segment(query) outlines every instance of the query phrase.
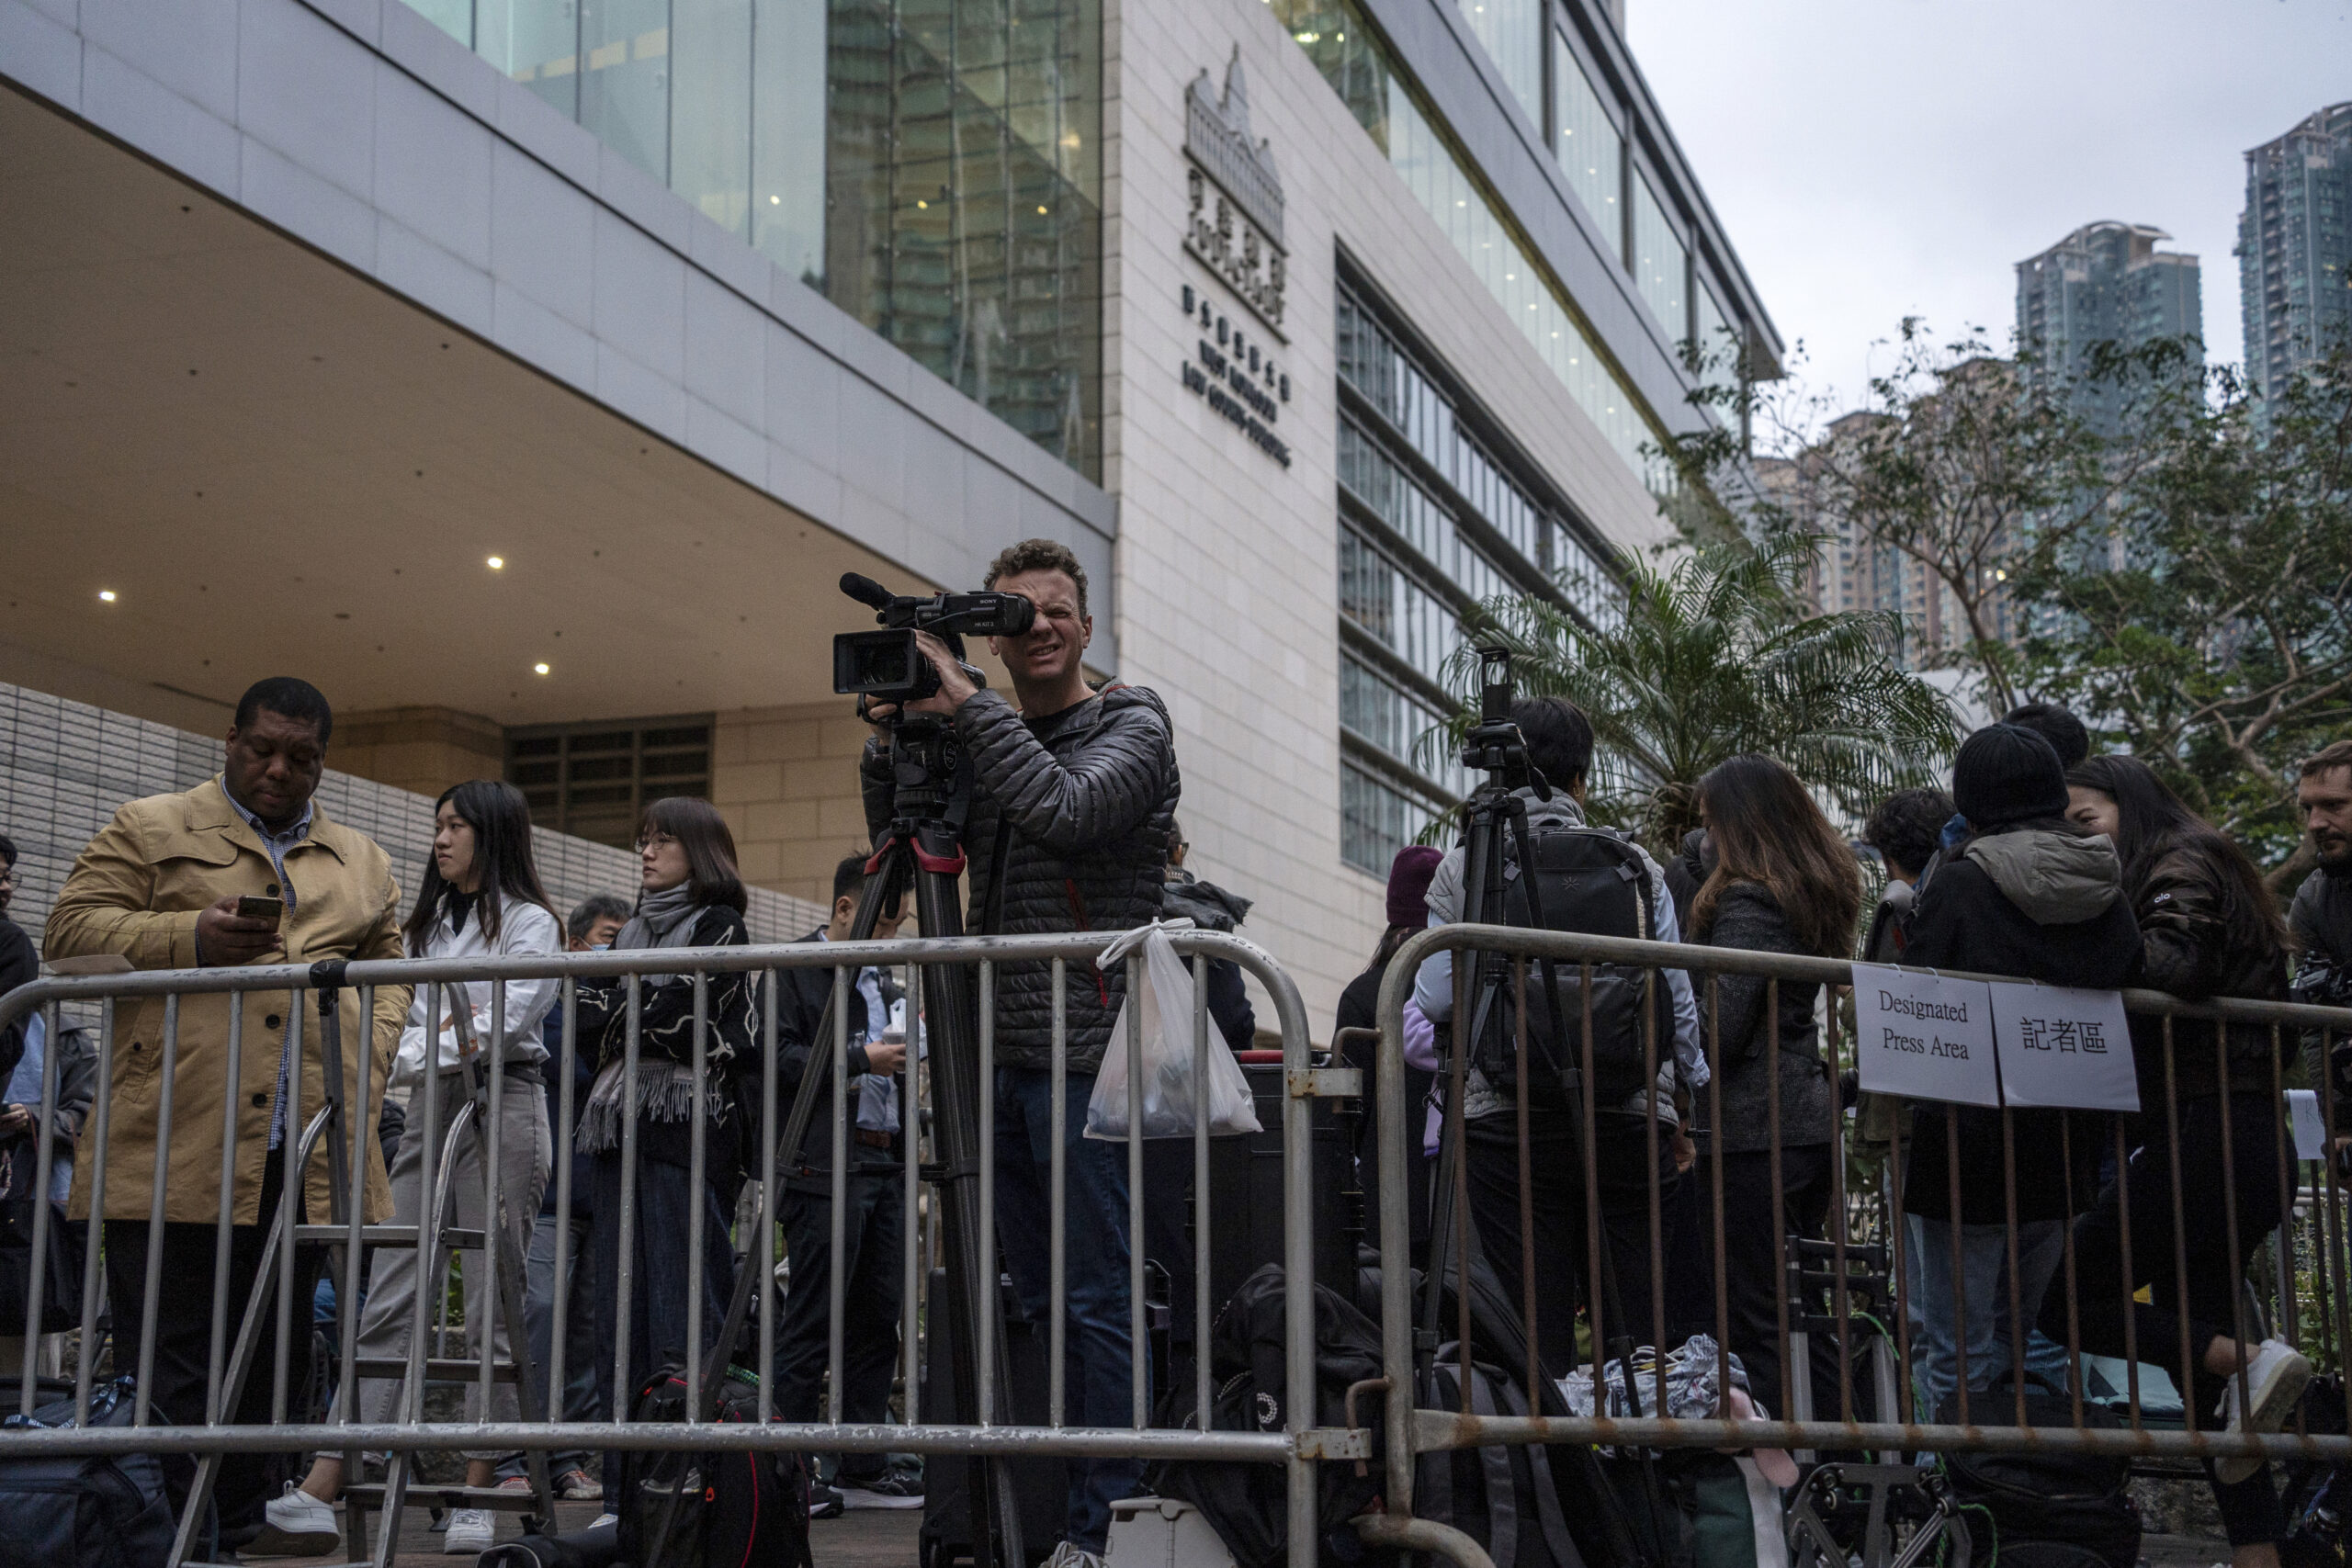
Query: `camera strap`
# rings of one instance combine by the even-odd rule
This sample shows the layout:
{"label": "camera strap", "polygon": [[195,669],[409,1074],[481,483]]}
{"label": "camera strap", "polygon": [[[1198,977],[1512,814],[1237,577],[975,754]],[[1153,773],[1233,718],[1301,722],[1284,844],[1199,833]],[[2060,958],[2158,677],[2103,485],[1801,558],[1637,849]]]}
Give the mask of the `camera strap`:
{"label": "camera strap", "polygon": [[989,883],[980,933],[990,936],[1001,934],[1004,895],[1006,863],[1014,829],[1010,816],[1001,810],[989,860]]}

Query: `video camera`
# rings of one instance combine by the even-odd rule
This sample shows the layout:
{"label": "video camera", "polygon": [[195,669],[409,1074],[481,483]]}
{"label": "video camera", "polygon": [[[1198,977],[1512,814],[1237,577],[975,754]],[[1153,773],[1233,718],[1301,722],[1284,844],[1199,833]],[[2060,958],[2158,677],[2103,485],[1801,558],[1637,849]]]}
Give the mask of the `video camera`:
{"label": "video camera", "polygon": [[[838,585],[844,593],[875,608],[883,630],[838,634],[833,644],[835,692],[864,697],[869,704],[901,705],[928,697],[940,690],[939,674],[917,645],[918,629],[942,637],[959,661],[963,659],[962,635],[990,637],[1016,636],[1029,629],[1035,619],[1034,603],[1021,594],[992,592],[942,593],[929,597],[893,594],[876,581],[857,573],[844,573]],[[964,669],[979,684],[987,684],[983,673],[967,663]]]}
{"label": "video camera", "polygon": [[1464,735],[1461,761],[1464,768],[1486,773],[1509,791],[1532,786],[1539,800],[1549,801],[1552,792],[1548,782],[1530,760],[1522,733],[1510,716],[1515,692],[1511,671],[1511,654],[1502,647],[1483,647],[1477,650],[1481,665],[1481,708],[1479,721]]}

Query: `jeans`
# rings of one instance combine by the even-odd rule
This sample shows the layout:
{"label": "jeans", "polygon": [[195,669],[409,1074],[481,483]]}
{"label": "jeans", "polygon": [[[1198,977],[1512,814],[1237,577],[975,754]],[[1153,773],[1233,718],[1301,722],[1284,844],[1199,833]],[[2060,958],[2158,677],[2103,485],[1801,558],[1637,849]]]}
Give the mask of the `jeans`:
{"label": "jeans", "polygon": [[[1136,1349],[1130,1330],[1127,1145],[1082,1137],[1094,1075],[1072,1072],[1067,1076],[1065,1097],[1067,1353],[1065,1365],[1067,1417],[1071,1426],[1126,1428],[1134,1417],[1131,1380]],[[999,1067],[995,1084],[996,1192],[999,1243],[1026,1317],[1040,1324],[1048,1320],[1052,1077],[1046,1069]],[[1136,1494],[1143,1466],[1132,1459],[1074,1459],[1067,1462],[1069,1483],[1066,1539],[1074,1546],[1100,1554],[1106,1544],[1110,1503]]]}
{"label": "jeans", "polygon": [[[614,1388],[615,1358],[619,1340],[621,1186],[624,1164],[618,1149],[594,1155],[595,1368],[598,1419],[612,1420],[626,1416],[637,1391],[665,1363],[684,1364],[689,1318],[689,1218],[694,1209],[692,1173],[685,1168],[652,1158],[639,1159],[635,1189],[628,1354],[628,1389]],[[718,1345],[733,1287],[733,1258],[729,1238],[731,1194],[707,1179],[700,1198],[703,1211],[702,1346],[706,1357]],[[622,1455],[613,1450],[605,1455],[603,1480],[605,1509],[616,1512]]]}
{"label": "jeans", "polygon": [[[1533,1227],[1537,1353],[1549,1376],[1564,1376],[1577,1365],[1576,1314],[1587,1298],[1589,1253],[1583,1163],[1577,1155],[1583,1122],[1576,1111],[1530,1108],[1530,1207]],[[1603,1330],[1612,1342],[1623,1332],[1638,1346],[1657,1338],[1650,1260],[1647,1130],[1639,1122],[1611,1117],[1597,1127],[1593,1154],[1606,1254],[1617,1282],[1617,1302],[1603,1301]],[[1516,1110],[1465,1120],[1464,1135],[1470,1209],[1482,1254],[1513,1308],[1523,1312],[1524,1284]],[[1672,1250],[1677,1183],[1668,1129],[1660,1127],[1657,1138],[1660,1220],[1668,1250]],[[1514,1352],[1506,1364],[1521,1366],[1524,1354]]]}
{"label": "jeans", "polygon": [[[570,1224],[565,1334],[565,1382],[560,1391],[545,1388],[551,1365],[555,1303],[558,1292],[555,1275],[558,1215],[542,1213],[536,1217],[527,1253],[526,1313],[527,1350],[540,1378],[548,1410],[569,1423],[596,1419],[597,1399],[595,1308],[593,1292],[593,1228],[591,1221],[576,1213]],[[551,1450],[548,1462],[551,1477],[588,1465],[590,1455],[586,1450]],[[524,1473],[521,1464],[515,1461],[513,1473]]]}
{"label": "jeans", "polygon": [[[2280,1222],[2278,1111],[2271,1096],[2250,1091],[2232,1095],[2227,1121],[2231,1144],[2225,1185],[2222,1139],[2224,1116],[2219,1097],[2188,1098],[2178,1106],[2179,1178],[2185,1223],[2177,1240],[2185,1255],[2189,1366],[2181,1365],[2183,1274],[2176,1268],[2172,1142],[2160,1111],[2143,1117],[2144,1143],[2132,1154],[2127,1169],[2132,1280],[2122,1277],[2122,1197],[2112,1181],[2075,1224],[2077,1317],[2084,1349],[2118,1358],[2125,1355],[2128,1311],[2140,1359],[2165,1367],[2188,1403],[2200,1429],[2214,1430],[2225,1380],[2204,1370],[2203,1357],[2215,1337],[2237,1337],[2237,1303],[2248,1259]],[[2213,1482],[2215,1500],[2232,1546],[2276,1541],[2284,1534],[2284,1519],[2268,1465],[2233,1486]],[[2063,1305],[2054,1301],[2043,1326],[2064,1332]],[[2228,1246],[2233,1187],[2238,1248],[2233,1258]],[[2150,1291],[2147,1304],[2126,1300],[2140,1286]],[[2260,1332],[2249,1323],[2248,1339]]]}
{"label": "jeans", "polygon": [[[846,1184],[842,1240],[842,1419],[854,1425],[887,1424],[900,1332],[905,1200],[897,1175],[851,1175]],[[787,1422],[820,1421],[820,1394],[830,1359],[831,1195],[821,1195],[788,1189],[778,1194],[791,1277],[780,1316],[775,1417]],[[841,1455],[836,1472],[838,1483],[858,1485],[888,1473],[887,1454]]]}
{"label": "jeans", "polygon": [[[1955,1327],[1952,1230],[1948,1222],[1914,1213],[1905,1215],[1907,1244],[1906,1281],[1915,1396],[1923,1418],[1932,1422],[1957,1388],[1958,1348]],[[1975,1395],[2014,1372],[2007,1231],[2002,1225],[1964,1224],[1960,1227],[1967,1325],[1966,1362],[1973,1420],[1994,1419]],[[2017,1298],[2028,1324],[2038,1321],[2050,1283],[2064,1261],[2064,1221],[2029,1221],[2018,1224]],[[2037,1329],[2030,1333],[2024,1350],[2027,1378],[2061,1392],[2069,1388],[2070,1369],[2065,1347]]]}

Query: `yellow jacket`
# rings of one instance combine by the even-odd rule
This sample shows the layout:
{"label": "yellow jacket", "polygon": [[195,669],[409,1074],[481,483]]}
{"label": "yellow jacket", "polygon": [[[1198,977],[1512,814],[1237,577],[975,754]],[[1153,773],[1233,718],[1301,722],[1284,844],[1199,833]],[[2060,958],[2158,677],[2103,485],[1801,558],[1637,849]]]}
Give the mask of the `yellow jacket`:
{"label": "yellow jacket", "polygon": [[[277,873],[259,839],[230,803],[216,777],[187,792],[127,803],[80,854],[48,918],[43,952],[48,959],[120,953],[138,970],[195,967],[197,915],[226,895],[277,895]],[[382,847],[315,809],[309,836],[283,857],[296,897],[281,934],[288,964],[402,957],[397,886]],[[218,1224],[231,997],[220,993],[181,998],[164,1217],[175,1222]],[[159,995],[117,1004],[104,1216],[146,1221],[154,1182],[165,1002]],[[267,1223],[257,1211],[289,992],[244,992],[236,1100],[235,1224]],[[407,986],[376,991],[372,1032],[363,1029],[356,987],[341,992],[340,1028],[346,1094],[356,1108],[362,1045],[368,1044],[369,1126],[364,1130],[365,1218],[371,1223],[390,1218],[390,1188],[373,1123],[411,998]],[[322,1032],[316,1001],[303,992],[300,1115],[306,1123],[322,1101]],[[306,1171],[306,1219],[323,1224],[329,1216],[328,1171],[323,1140]],[[74,1173],[69,1213],[86,1218],[95,1158],[95,1107]],[[289,1122],[285,1137],[290,1151],[300,1127]]]}

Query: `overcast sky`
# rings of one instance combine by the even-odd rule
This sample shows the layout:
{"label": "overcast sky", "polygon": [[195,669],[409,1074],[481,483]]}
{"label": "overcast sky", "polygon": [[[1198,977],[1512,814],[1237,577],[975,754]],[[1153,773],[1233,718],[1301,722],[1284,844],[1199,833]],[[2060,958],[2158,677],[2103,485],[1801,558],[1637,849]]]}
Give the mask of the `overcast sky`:
{"label": "overcast sky", "polygon": [[2241,340],[2233,239],[2244,190],[2244,152],[2324,105],[2352,98],[2352,0],[1626,0],[1631,48],[1785,343],[1807,349],[1806,380],[1857,400],[1866,377],[1888,356],[1870,347],[1914,313],[1942,333],[1979,325],[2005,346],[2014,321],[2014,265],[2088,221],[2109,219],[2157,225],[2200,260],[2208,357],[2236,362]]}

